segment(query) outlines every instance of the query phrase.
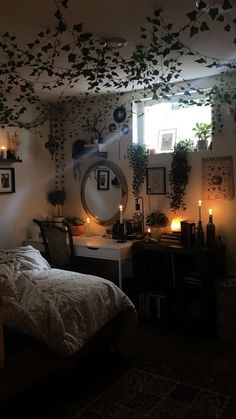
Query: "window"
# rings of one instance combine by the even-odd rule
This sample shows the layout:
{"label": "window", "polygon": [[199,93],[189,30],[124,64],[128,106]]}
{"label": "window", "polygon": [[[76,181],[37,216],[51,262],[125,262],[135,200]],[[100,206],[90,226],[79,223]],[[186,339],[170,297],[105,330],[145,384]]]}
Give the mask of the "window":
{"label": "window", "polygon": [[154,103],[148,100],[137,103],[133,103],[133,142],[137,142],[145,144],[152,153],[172,152],[174,144],[183,139],[191,139],[196,146],[197,140],[192,130],[197,122],[211,124],[211,105],[189,105],[182,106],[177,102],[172,102]]}

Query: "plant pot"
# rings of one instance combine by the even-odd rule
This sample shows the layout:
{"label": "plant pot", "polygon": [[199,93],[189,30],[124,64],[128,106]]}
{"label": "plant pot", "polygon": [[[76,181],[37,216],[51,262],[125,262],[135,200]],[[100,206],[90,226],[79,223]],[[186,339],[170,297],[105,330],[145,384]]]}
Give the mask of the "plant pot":
{"label": "plant pot", "polygon": [[57,225],[58,222],[58,226],[61,226],[62,222],[63,224],[64,218],[65,217],[59,216],[55,216],[54,215],[53,220]]}
{"label": "plant pot", "polygon": [[198,140],[197,143],[197,149],[198,151],[207,150],[208,148],[208,140]]}
{"label": "plant pot", "polygon": [[84,225],[74,226],[76,225],[72,226],[71,225],[72,236],[78,236],[84,234]]}

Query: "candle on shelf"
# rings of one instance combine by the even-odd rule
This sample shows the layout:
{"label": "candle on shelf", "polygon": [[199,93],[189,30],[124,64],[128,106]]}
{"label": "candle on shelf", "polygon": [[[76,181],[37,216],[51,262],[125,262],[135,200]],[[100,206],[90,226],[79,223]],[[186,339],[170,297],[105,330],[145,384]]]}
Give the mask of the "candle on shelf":
{"label": "candle on shelf", "polygon": [[1,146],[0,149],[0,155],[2,159],[7,159],[7,148],[5,146]]}
{"label": "candle on shelf", "polygon": [[148,237],[148,241],[152,240],[151,239],[151,229],[149,228],[147,229]]}
{"label": "candle on shelf", "polygon": [[201,209],[202,201],[200,200],[198,201],[199,213],[199,221],[201,221]]}
{"label": "candle on shelf", "polygon": [[121,205],[119,206],[120,212],[120,224],[124,223],[123,222],[123,206]]}
{"label": "candle on shelf", "polygon": [[87,235],[89,235],[89,229],[90,219],[88,216],[86,220],[87,224]]}

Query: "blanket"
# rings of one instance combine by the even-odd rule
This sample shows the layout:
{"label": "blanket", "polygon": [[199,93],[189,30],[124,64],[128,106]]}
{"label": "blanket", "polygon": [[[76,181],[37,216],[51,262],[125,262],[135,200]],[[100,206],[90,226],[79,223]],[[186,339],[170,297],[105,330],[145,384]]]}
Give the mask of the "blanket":
{"label": "blanket", "polygon": [[83,274],[59,269],[52,269],[38,251],[30,246],[6,251],[0,251],[0,281],[1,313],[6,324],[10,327],[23,332],[46,344],[50,348],[64,356],[69,356],[80,350],[89,339],[93,336],[108,322],[121,312],[124,314],[123,335],[121,340],[124,347],[130,339],[131,333],[135,328],[136,318],[136,311],[133,304],[125,294],[112,282],[96,276]]}

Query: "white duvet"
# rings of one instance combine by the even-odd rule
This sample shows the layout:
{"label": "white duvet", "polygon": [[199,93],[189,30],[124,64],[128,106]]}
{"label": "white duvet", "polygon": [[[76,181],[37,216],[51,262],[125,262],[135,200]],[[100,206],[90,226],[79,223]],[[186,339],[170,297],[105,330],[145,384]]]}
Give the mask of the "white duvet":
{"label": "white duvet", "polygon": [[0,251],[0,282],[1,314],[6,324],[15,329],[23,332],[46,344],[50,348],[65,356],[72,355],[77,351],[108,322],[121,312],[123,313],[123,332],[120,343],[121,347],[130,339],[136,323],[136,312],[134,306],[127,296],[115,285],[110,281],[94,276],[56,269],[51,269],[46,260],[40,255],[39,251],[30,246],[27,246],[5,251]]}

